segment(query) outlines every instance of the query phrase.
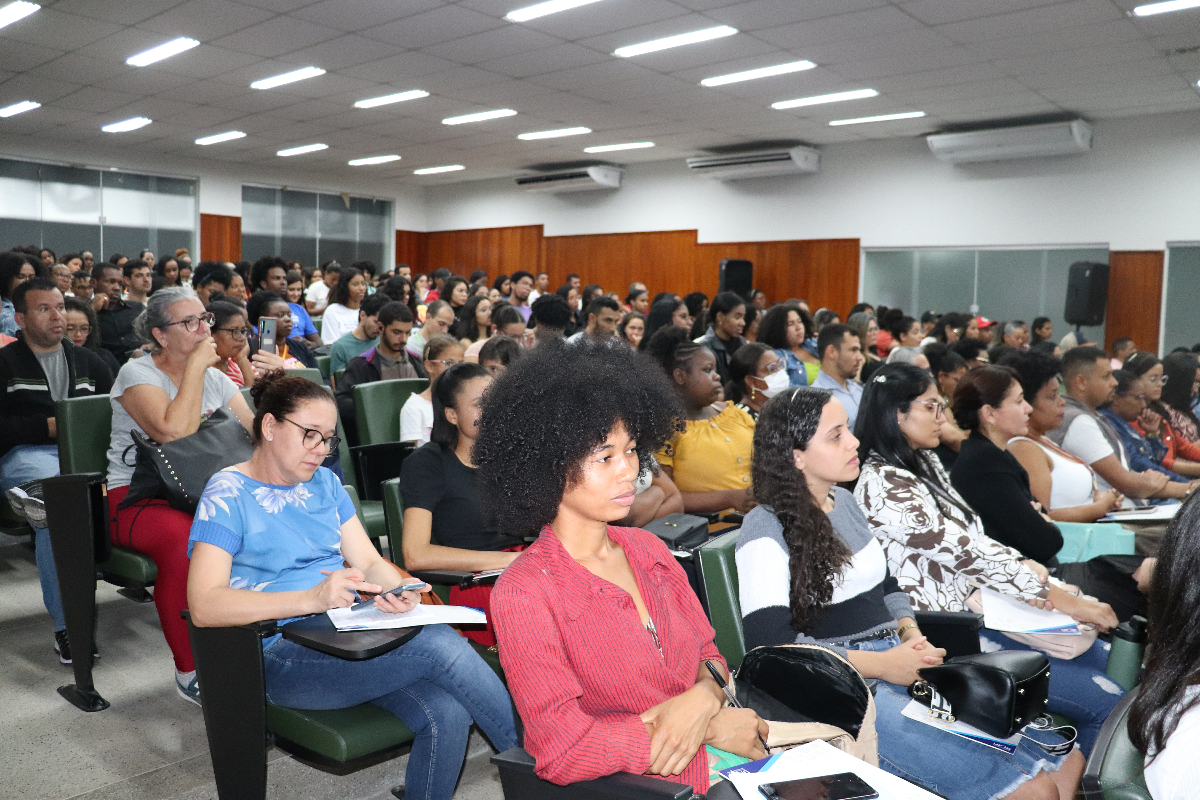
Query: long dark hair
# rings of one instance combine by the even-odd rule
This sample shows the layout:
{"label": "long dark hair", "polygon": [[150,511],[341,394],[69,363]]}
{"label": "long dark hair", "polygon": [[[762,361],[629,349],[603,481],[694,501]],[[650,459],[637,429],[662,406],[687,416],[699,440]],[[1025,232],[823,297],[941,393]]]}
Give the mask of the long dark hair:
{"label": "long dark hair", "polygon": [[1196,375],[1196,371],[1200,366],[1200,361],[1195,354],[1187,352],[1172,352],[1163,359],[1164,375],[1168,381],[1163,385],[1162,400],[1168,407],[1181,413],[1200,428],[1200,420],[1191,408],[1192,390]]}
{"label": "long dark hair", "polygon": [[1180,508],[1161,543],[1148,601],[1149,644],[1146,671],[1130,710],[1128,728],[1131,742],[1146,757],[1161,752],[1183,716],[1200,703],[1200,693],[1188,698],[1188,689],[1195,684],[1200,673],[1200,577],[1200,495],[1193,494]]}
{"label": "long dark hair", "polygon": [[350,297],[350,292],[349,285],[355,276],[363,276],[365,280],[364,272],[355,267],[342,267],[339,273],[338,281],[334,286],[330,294],[330,303],[336,303],[348,308],[347,304]]}
{"label": "long dark hair", "polygon": [[752,477],[755,499],[772,509],[781,524],[789,553],[791,627],[798,632],[806,630],[813,621],[817,611],[832,599],[835,578],[852,560],[852,553],[837,536],[828,517],[810,491],[805,475],[795,466],[794,449],[806,450],[816,432],[823,409],[833,396],[828,390],[803,387],[780,393],[768,401],[759,414],[754,439]]}
{"label": "long dark hair", "polygon": [[435,381],[431,390],[434,420],[430,436],[431,441],[435,442],[444,450],[453,450],[457,447],[459,436],[458,428],[449,422],[444,411],[447,407],[454,408],[466,382],[479,377],[489,378],[491,373],[475,362],[462,362],[449,367]]}
{"label": "long dark hair", "polygon": [[788,302],[774,305],[766,311],[759,325],[756,341],[761,342],[775,349],[790,350],[787,339],[788,312],[795,311],[804,326],[804,338],[808,340],[813,334],[814,328],[811,317],[796,303]]}
{"label": "long dark hair", "polygon": [[[1154,354],[1144,351],[1138,351],[1123,361],[1123,368],[1138,377],[1143,377],[1156,366],[1163,363]],[[1161,399],[1148,403],[1148,407],[1153,411],[1169,421],[1168,409],[1165,403]],[[1166,374],[1164,365],[1164,375]]]}
{"label": "long dark hair", "polygon": [[490,301],[485,295],[471,295],[461,309],[459,317],[452,327],[451,332],[458,339],[465,339],[471,342],[479,341],[479,328],[476,318],[477,307],[482,301]]}
{"label": "long dark hair", "polygon": [[655,301],[651,307],[647,316],[643,338],[639,346],[639,350],[647,349],[649,341],[659,329],[673,325],[673,317],[677,310],[684,305],[683,300],[678,300],[671,296]]}
{"label": "long dark hair", "polygon": [[951,516],[950,507],[958,509],[970,524],[976,516],[969,506],[955,498],[948,486],[944,484],[931,462],[932,456],[912,448],[899,426],[898,413],[908,413],[912,403],[926,391],[933,381],[929,371],[911,364],[894,363],[884,365],[875,372],[865,387],[856,424],[855,435],[860,441],[859,452],[860,461],[865,464],[870,455],[875,454],[888,465],[915,475],[928,489],[943,516]]}
{"label": "long dark hair", "polygon": [[764,354],[773,349],[764,344],[755,342],[744,344],[736,350],[730,359],[728,367],[731,379],[724,387],[725,399],[736,403],[742,401],[747,394],[744,381],[747,376],[755,375],[758,367],[759,362]]}

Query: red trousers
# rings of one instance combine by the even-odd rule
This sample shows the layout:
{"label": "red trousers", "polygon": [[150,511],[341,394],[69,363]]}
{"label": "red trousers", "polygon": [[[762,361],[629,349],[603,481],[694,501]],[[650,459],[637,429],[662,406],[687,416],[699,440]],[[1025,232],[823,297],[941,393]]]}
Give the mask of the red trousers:
{"label": "red trousers", "polygon": [[187,553],[188,543],[193,517],[170,507],[162,500],[147,500],[125,509],[116,508],[128,493],[128,486],[108,489],[110,519],[115,519],[110,535],[113,543],[133,549],[150,557],[157,564],[158,574],[153,590],[154,600],[164,635],[173,654],[176,670],[189,672],[195,669],[186,622],[179,615],[187,606],[187,581],[190,562]]}

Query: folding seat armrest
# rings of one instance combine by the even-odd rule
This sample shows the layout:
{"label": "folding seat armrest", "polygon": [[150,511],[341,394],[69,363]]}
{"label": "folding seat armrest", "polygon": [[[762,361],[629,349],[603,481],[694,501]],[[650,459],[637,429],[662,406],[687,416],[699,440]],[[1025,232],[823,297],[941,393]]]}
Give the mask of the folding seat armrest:
{"label": "folding seat armrest", "polygon": [[475,573],[468,571],[463,571],[432,569],[430,570],[409,570],[410,574],[414,577],[433,585],[461,586],[465,581],[469,584]]}
{"label": "folding seat armrest", "polygon": [[506,800],[618,800],[691,800],[694,792],[690,786],[649,776],[619,773],[588,781],[583,781],[563,786],[541,779],[534,772],[534,759],[522,748],[514,748],[494,756],[491,760],[499,770]]}

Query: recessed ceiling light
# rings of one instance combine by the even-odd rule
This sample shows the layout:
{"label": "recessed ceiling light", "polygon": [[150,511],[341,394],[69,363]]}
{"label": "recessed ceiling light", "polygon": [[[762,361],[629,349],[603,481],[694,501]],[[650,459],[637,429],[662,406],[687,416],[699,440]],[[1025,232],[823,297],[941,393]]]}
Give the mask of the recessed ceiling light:
{"label": "recessed ceiling light", "polygon": [[415,99],[423,98],[429,96],[429,92],[421,90],[410,90],[402,92],[373,98],[361,100],[354,103],[354,107],[365,109]]}
{"label": "recessed ceiling light", "polygon": [[874,116],[830,121],[829,126],[838,126],[908,119],[923,117],[926,115],[924,111],[914,111],[912,112],[906,112]]}
{"label": "recessed ceiling light", "polygon": [[879,95],[878,91],[871,89],[863,89],[808,97],[773,103],[772,108],[778,110],[859,99],[871,98]]}
{"label": "recessed ceiling light", "polygon": [[516,110],[506,109],[499,109],[497,110],[487,111],[447,118],[443,119],[442,123],[448,125],[455,125],[489,120],[497,118],[513,116],[517,114]]}
{"label": "recessed ceiling light", "polygon": [[728,26],[719,26],[711,28],[695,31],[633,45],[617,48],[612,55],[620,57],[629,57],[671,48],[684,45],[702,42],[733,35],[738,33],[738,29]]}
{"label": "recessed ceiling light", "polygon": [[106,132],[115,133],[132,131],[151,124],[152,120],[144,117],[135,117],[126,120],[103,126],[102,130]]}
{"label": "recessed ceiling light", "polygon": [[401,156],[393,154],[355,159],[348,161],[349,165],[353,166],[376,165],[401,160]]}
{"label": "recessed ceiling light", "polygon": [[440,173],[458,171],[465,169],[464,165],[447,165],[443,166],[422,168],[414,170],[414,174],[421,175],[435,174]]}
{"label": "recessed ceiling light", "polygon": [[194,48],[201,43],[197,40],[185,37],[179,37],[158,46],[132,56],[125,60],[128,65],[142,67],[165,59]]}
{"label": "recessed ceiling light", "polygon": [[39,4],[18,0],[0,8],[0,29],[28,16],[41,8]]}
{"label": "recessed ceiling light", "polygon": [[817,67],[814,62],[807,60],[801,60],[793,62],[766,67],[701,80],[701,85],[711,87],[807,70]]}
{"label": "recessed ceiling light", "polygon": [[526,140],[532,140],[554,138],[592,133],[592,129],[585,127],[573,127],[569,128],[525,133],[518,135],[517,139]]}
{"label": "recessed ceiling light", "polygon": [[1158,2],[1135,7],[1131,13],[1135,16],[1147,16],[1200,7],[1200,0],[1168,0],[1165,2]]}
{"label": "recessed ceiling light", "polygon": [[22,101],[15,104],[0,109],[0,118],[6,118],[28,111],[39,108],[42,104],[32,101]]}
{"label": "recessed ceiling light", "polygon": [[298,155],[327,149],[328,145],[321,143],[316,143],[277,151],[277,156],[286,157]]}
{"label": "recessed ceiling light", "polygon": [[230,131],[226,132],[199,138],[195,140],[195,144],[205,146],[246,137],[246,133],[239,131]]}
{"label": "recessed ceiling light", "polygon": [[309,66],[304,68],[256,81],[250,84],[251,88],[258,89],[268,89],[295,82],[319,76],[325,74],[325,69]]}
{"label": "recessed ceiling light", "polygon": [[584,152],[589,153],[599,153],[635,149],[651,148],[656,145],[652,142],[636,142],[630,143],[596,146],[584,148]]}
{"label": "recessed ceiling light", "polygon": [[599,0],[547,0],[547,1],[530,6],[514,10],[505,15],[505,19],[512,22],[522,22],[555,13],[594,3]]}

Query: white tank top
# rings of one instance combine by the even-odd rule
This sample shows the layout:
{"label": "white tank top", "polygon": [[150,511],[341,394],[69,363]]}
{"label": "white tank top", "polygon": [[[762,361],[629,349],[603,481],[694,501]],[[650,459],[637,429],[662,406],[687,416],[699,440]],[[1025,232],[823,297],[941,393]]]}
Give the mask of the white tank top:
{"label": "white tank top", "polygon": [[1090,504],[1094,498],[1093,472],[1085,465],[1075,460],[1067,458],[1046,445],[1026,437],[1015,437],[1013,441],[1020,440],[1032,442],[1042,449],[1050,458],[1052,463],[1052,479],[1050,508],[1055,510],[1080,506]]}

